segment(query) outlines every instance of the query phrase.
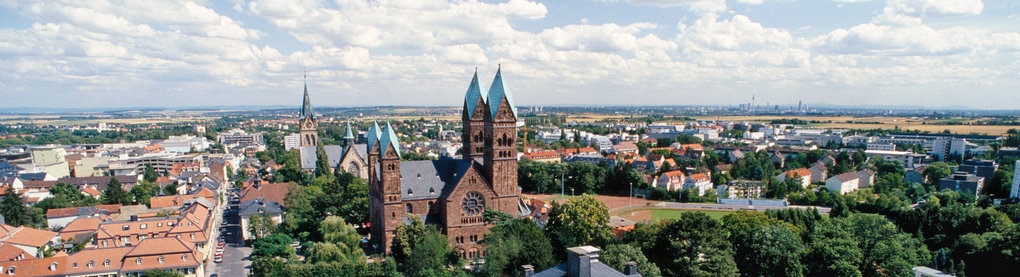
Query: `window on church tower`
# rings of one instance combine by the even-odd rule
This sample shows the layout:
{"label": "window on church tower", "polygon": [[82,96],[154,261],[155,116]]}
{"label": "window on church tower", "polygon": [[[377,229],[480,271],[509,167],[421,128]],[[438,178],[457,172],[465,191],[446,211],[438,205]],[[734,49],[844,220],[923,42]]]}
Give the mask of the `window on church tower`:
{"label": "window on church tower", "polygon": [[406,205],[405,203],[405,212],[408,213],[413,213],[413,207],[411,203],[407,203]]}

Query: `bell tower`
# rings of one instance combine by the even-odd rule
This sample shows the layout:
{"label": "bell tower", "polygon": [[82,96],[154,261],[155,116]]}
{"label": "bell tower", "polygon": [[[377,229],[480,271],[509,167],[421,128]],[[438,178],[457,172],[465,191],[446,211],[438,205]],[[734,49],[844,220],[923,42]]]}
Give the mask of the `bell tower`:
{"label": "bell tower", "polygon": [[512,215],[517,214],[517,203],[520,192],[518,188],[517,171],[518,167],[516,142],[517,136],[517,112],[510,89],[504,82],[499,68],[488,93],[488,103],[485,115],[484,126],[485,141],[484,152],[484,165],[486,173],[496,197],[497,209]]}
{"label": "bell tower", "polygon": [[463,159],[467,160],[483,158],[484,151],[486,107],[485,95],[481,90],[478,81],[477,68],[466,93],[462,116],[462,123],[463,127],[462,136],[462,155]]}

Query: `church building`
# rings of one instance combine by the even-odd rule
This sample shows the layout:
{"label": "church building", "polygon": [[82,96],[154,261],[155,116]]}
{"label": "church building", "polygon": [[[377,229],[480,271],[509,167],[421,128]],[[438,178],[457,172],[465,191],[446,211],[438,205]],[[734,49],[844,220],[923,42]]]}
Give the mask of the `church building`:
{"label": "church building", "polygon": [[[360,178],[367,178],[367,144],[356,144],[351,125],[347,121],[343,145],[322,145],[326,155],[327,166],[335,172],[339,170],[350,173]],[[311,173],[315,171],[318,158],[317,153],[319,140],[317,128],[318,123],[314,116],[306,82],[304,89],[302,108],[299,115],[300,165],[304,172]]]}
{"label": "church building", "polygon": [[382,128],[375,122],[367,134],[370,215],[372,243],[377,244],[389,252],[397,225],[406,224],[408,215],[418,215],[427,223],[437,225],[448,237],[453,248],[465,259],[484,256],[484,248],[479,242],[491,227],[483,221],[483,211],[488,208],[519,217],[528,209],[522,205],[517,179],[517,112],[512,95],[498,69],[488,93],[481,90],[476,71],[466,92],[462,114],[463,130],[462,134],[463,145],[461,158],[424,161],[400,161],[401,147],[394,129],[388,122]]}

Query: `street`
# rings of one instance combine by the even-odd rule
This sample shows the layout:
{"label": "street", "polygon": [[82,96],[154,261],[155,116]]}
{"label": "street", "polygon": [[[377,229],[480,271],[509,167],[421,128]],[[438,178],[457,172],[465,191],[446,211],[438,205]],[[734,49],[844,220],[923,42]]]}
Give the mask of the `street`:
{"label": "street", "polygon": [[[237,214],[239,206],[239,202],[233,201],[229,201],[229,209],[225,212],[224,217],[227,221],[226,232],[222,234],[225,238],[225,245],[223,257],[223,262],[219,263],[210,262],[207,266],[206,271],[207,275],[217,274],[217,276],[246,276],[251,265],[251,261],[247,258],[250,256],[252,249],[246,246],[241,238],[240,220]],[[213,260],[211,256],[210,261]]]}

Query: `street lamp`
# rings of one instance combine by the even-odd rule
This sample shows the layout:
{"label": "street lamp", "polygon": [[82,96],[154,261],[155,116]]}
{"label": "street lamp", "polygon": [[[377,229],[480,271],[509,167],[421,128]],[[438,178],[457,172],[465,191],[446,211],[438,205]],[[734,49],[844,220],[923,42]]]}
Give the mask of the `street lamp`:
{"label": "street lamp", "polygon": [[629,206],[633,206],[633,201],[634,193],[633,186],[633,182],[631,182],[629,183],[630,187],[629,202],[630,200]]}
{"label": "street lamp", "polygon": [[570,196],[574,197],[574,190],[576,189],[572,188],[571,187],[572,195]]}

